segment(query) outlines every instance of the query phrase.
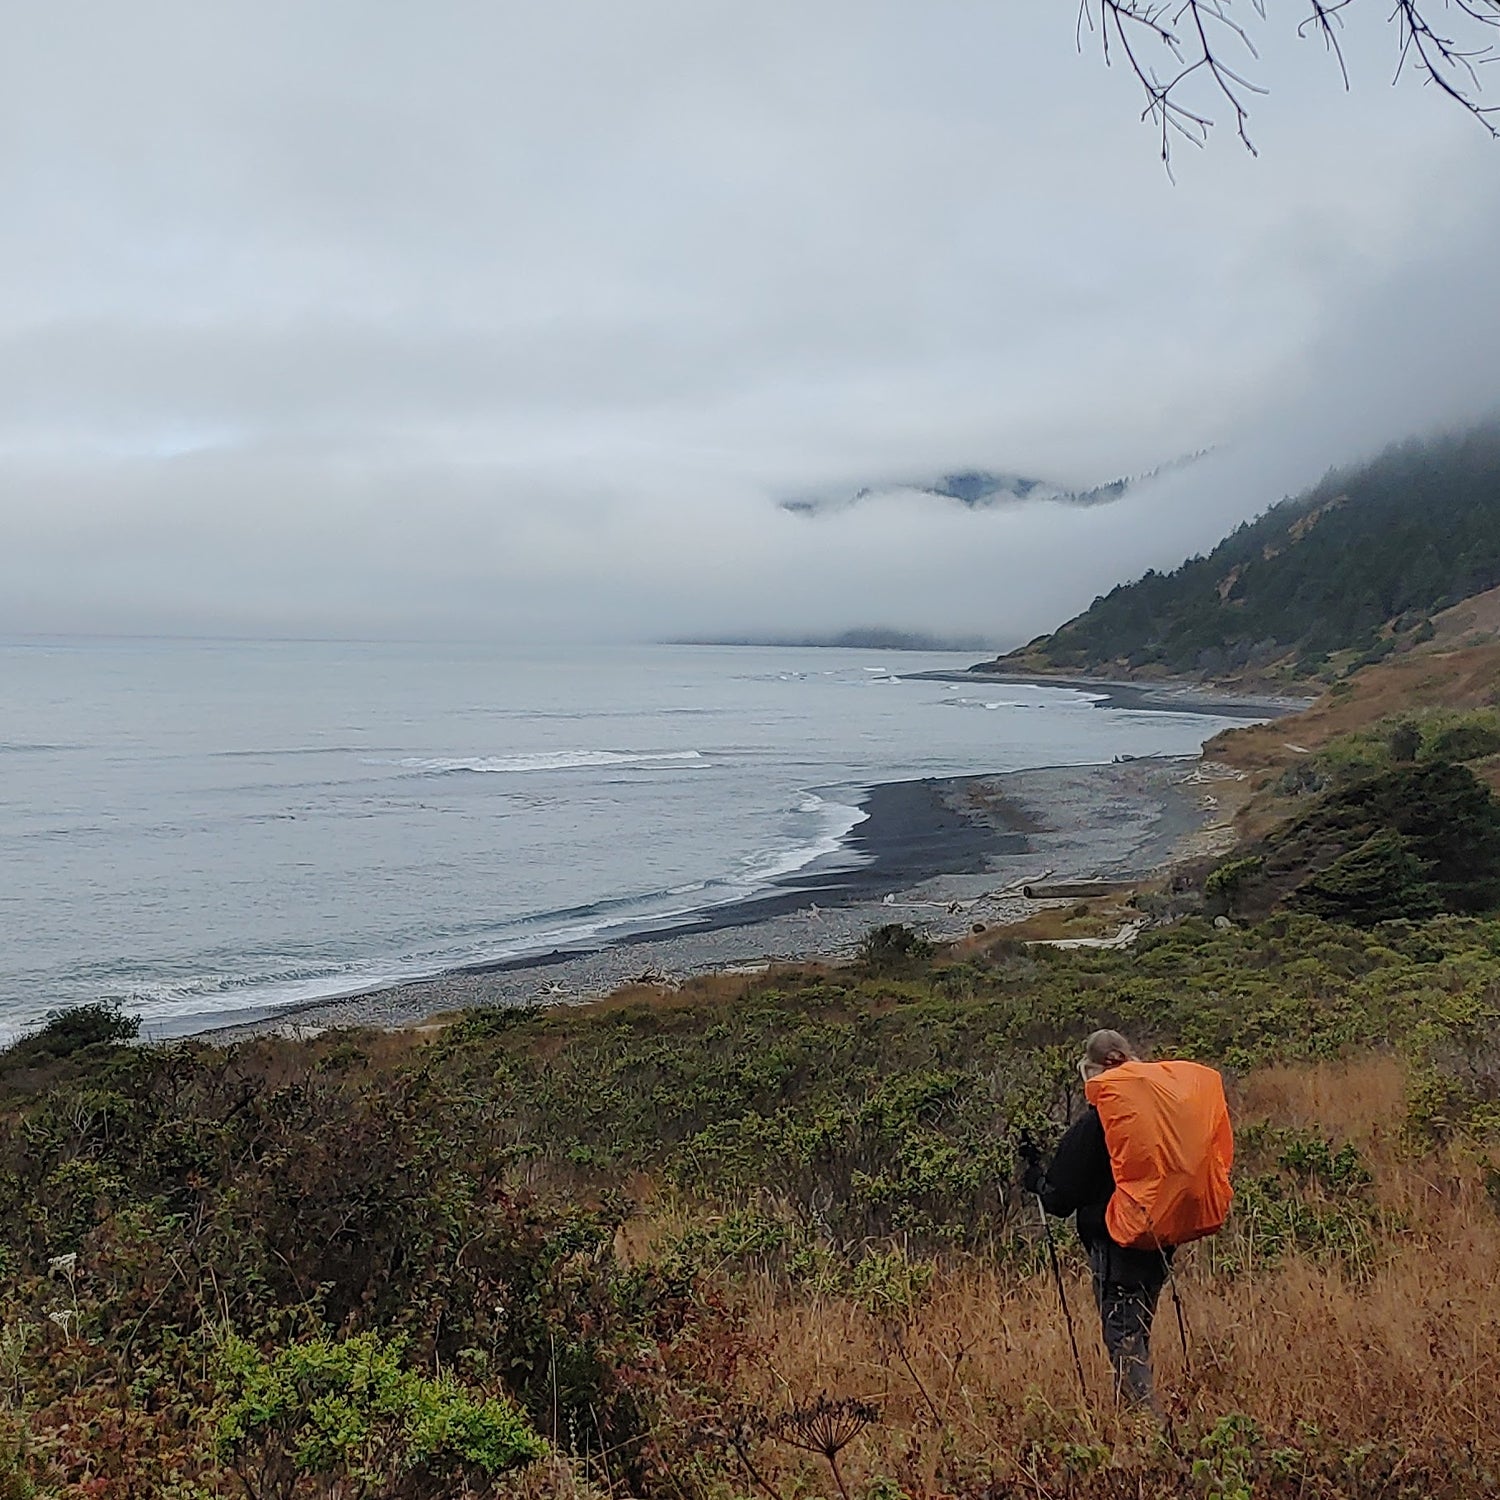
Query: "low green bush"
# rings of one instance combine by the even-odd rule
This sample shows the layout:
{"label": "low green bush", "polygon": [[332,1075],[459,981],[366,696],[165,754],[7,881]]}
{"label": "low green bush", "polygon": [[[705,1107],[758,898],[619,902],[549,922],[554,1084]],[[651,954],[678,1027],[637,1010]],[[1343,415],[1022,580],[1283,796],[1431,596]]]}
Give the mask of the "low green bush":
{"label": "low green bush", "polygon": [[220,1392],[213,1431],[217,1456],[236,1472],[254,1476],[253,1493],[292,1495],[299,1477],[381,1494],[401,1480],[411,1500],[443,1500],[469,1472],[492,1477],[541,1458],[547,1447],[511,1402],[470,1392],[450,1373],[431,1378],[405,1366],[405,1338],[366,1333],[338,1341],[322,1338],[299,1340],[265,1353],[244,1338],[229,1336],[215,1352],[214,1373]]}

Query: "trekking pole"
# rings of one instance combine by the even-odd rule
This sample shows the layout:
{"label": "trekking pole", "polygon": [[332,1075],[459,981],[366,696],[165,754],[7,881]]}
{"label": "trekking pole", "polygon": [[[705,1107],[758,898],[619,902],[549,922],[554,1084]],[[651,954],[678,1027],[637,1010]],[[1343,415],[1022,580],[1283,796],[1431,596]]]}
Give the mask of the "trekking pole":
{"label": "trekking pole", "polygon": [[1162,1251],[1178,1326],[1183,1356],[1185,1372],[1190,1379],[1193,1373],[1188,1341],[1186,1321],[1171,1258]]}
{"label": "trekking pole", "polygon": [[1052,1270],[1064,1316],[1082,1400],[1087,1404],[1088,1394],[1072,1316],[1066,1295],[1057,1250],[1041,1195],[1035,1194]]}
{"label": "trekking pole", "polygon": [[1154,1237],[1158,1238],[1158,1250],[1162,1259],[1167,1283],[1170,1290],[1180,1337],[1185,1372],[1190,1379],[1193,1373],[1189,1348],[1186,1321],[1181,1298],[1179,1294],[1172,1256],[1167,1253],[1166,1246],[1161,1243],[1151,1216],[1147,1210],[1146,1216],[1148,1225]]}

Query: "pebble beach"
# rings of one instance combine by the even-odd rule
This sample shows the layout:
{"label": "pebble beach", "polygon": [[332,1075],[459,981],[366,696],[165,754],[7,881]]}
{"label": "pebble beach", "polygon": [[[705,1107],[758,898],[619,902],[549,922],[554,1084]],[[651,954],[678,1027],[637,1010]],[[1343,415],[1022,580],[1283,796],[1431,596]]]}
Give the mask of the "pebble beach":
{"label": "pebble beach", "polygon": [[1227,842],[1213,786],[1233,773],[1184,757],[881,784],[865,800],[866,819],[850,834],[843,857],[805,870],[759,898],[714,910],[676,928],[628,937],[590,951],[556,952],[521,962],[459,970],[397,986],[294,1006],[205,1034],[224,1043],[259,1033],[306,1034],[333,1027],[406,1027],[461,1008],[582,1002],[644,978],[659,982],[780,963],[847,960],[871,927],[901,921],[936,941],[1021,920],[1050,903],[1026,898],[1022,887],[1044,881],[1141,879],[1183,857],[1210,851]]}

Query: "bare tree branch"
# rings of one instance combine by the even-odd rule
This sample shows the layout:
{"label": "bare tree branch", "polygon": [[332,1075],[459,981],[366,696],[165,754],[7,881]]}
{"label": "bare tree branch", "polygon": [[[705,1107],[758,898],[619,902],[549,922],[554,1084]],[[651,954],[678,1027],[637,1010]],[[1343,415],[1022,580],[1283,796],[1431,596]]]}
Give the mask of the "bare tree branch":
{"label": "bare tree branch", "polygon": [[[1228,112],[1243,146],[1255,153],[1249,130],[1250,102],[1267,91],[1242,70],[1258,61],[1253,32],[1268,24],[1264,0],[1079,0],[1075,40],[1082,51],[1086,35],[1097,40],[1107,66],[1120,59],[1142,86],[1146,102],[1141,116],[1158,126],[1162,159],[1170,173],[1173,137],[1203,146],[1214,128],[1213,101]],[[1483,104],[1479,67],[1497,59],[1497,35],[1500,31],[1500,0],[1392,0],[1384,21],[1395,26],[1398,52],[1395,77],[1412,70],[1479,121],[1493,135],[1500,136],[1500,104]],[[1299,37],[1319,36],[1336,62],[1346,89],[1350,80],[1342,40],[1347,11],[1357,0],[1304,0],[1309,10],[1297,27]]]}

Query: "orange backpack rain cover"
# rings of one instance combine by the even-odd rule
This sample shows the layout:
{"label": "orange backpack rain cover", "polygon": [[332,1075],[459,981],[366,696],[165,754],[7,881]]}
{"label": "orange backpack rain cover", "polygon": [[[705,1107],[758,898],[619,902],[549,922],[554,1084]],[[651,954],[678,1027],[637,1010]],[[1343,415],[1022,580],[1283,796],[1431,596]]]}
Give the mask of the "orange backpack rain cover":
{"label": "orange backpack rain cover", "polygon": [[1106,1227],[1117,1244],[1125,1247],[1151,1249],[1183,1244],[1216,1232],[1225,1221],[1232,1197],[1229,1175],[1233,1159],[1233,1138],[1221,1077],[1214,1069],[1185,1060],[1153,1063],[1129,1062],[1108,1069],[1085,1084],[1085,1094],[1100,1114],[1116,1186],[1106,1211]]}

